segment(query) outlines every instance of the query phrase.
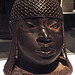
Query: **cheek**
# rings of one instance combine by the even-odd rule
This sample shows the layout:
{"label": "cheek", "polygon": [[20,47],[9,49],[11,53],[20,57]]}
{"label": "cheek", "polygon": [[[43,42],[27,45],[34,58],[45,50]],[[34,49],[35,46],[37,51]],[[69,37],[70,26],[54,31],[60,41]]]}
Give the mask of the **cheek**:
{"label": "cheek", "polygon": [[57,37],[58,41],[62,42],[63,38],[62,34],[57,34]]}
{"label": "cheek", "polygon": [[57,36],[60,41],[63,42],[63,34],[61,33],[60,32]]}
{"label": "cheek", "polygon": [[58,33],[52,32],[53,40],[55,44],[55,48],[60,48],[62,46],[63,42],[63,37],[62,32],[56,32]]}
{"label": "cheek", "polygon": [[61,53],[63,46],[63,37],[61,33],[58,33],[55,39],[57,40],[55,40],[56,44],[55,46],[56,50],[56,56],[58,57]]}
{"label": "cheek", "polygon": [[63,37],[61,33],[59,34],[57,34],[57,36],[56,40],[57,44],[56,45],[57,49],[60,49],[58,50],[62,49],[63,43]]}
{"label": "cheek", "polygon": [[20,44],[24,47],[33,49],[34,48],[38,48],[38,45],[36,41],[34,36],[30,33],[26,33],[24,34],[19,34],[19,38],[18,39]]}

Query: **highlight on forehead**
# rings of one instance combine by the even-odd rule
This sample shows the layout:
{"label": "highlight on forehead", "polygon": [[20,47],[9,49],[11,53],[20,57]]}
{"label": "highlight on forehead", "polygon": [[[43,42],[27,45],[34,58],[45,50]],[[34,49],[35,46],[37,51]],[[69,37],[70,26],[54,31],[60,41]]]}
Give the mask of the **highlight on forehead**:
{"label": "highlight on forehead", "polygon": [[16,19],[20,19],[32,17],[49,17],[63,19],[62,10],[58,1],[59,0],[16,0],[12,8],[11,13],[11,18],[12,20]]}

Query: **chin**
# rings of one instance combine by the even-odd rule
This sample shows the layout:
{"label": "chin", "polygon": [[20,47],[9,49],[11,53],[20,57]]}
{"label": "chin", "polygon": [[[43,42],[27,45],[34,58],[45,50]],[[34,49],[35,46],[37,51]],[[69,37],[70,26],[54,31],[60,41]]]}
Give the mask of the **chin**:
{"label": "chin", "polygon": [[37,60],[31,63],[43,66],[49,65],[55,62],[56,62],[57,59],[53,58],[55,59],[51,58],[52,59],[43,59],[40,61],[41,60]]}

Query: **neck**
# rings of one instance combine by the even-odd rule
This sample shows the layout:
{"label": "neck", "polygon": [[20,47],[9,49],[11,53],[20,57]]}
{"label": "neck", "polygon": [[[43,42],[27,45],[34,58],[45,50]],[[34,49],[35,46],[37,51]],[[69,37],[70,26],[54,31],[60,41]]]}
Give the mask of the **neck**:
{"label": "neck", "polygon": [[22,69],[35,74],[44,74],[53,72],[57,67],[59,62],[58,58],[56,61],[55,61],[51,64],[47,65],[43,65],[33,64],[23,60],[18,60],[17,66],[20,68],[22,68]]}

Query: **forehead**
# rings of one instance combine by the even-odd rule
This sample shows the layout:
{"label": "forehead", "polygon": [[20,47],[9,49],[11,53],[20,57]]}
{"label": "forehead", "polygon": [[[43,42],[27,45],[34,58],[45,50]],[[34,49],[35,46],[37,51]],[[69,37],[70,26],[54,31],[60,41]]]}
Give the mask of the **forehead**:
{"label": "forehead", "polygon": [[23,20],[28,21],[35,23],[36,22],[40,22],[38,23],[43,22],[51,23],[56,22],[61,22],[61,20],[60,19],[48,18],[27,18]]}
{"label": "forehead", "polygon": [[26,18],[13,21],[10,21],[9,23],[15,26],[15,23],[17,27],[17,25],[23,23],[21,24],[25,24],[25,22],[28,23],[32,24],[31,23],[36,25],[40,25],[43,21],[43,23],[46,22],[46,24],[51,24],[55,22],[56,23],[60,23],[58,24],[62,25],[63,20],[52,18],[42,18],[38,17],[40,18],[36,17],[37,18],[31,17],[33,18]]}

